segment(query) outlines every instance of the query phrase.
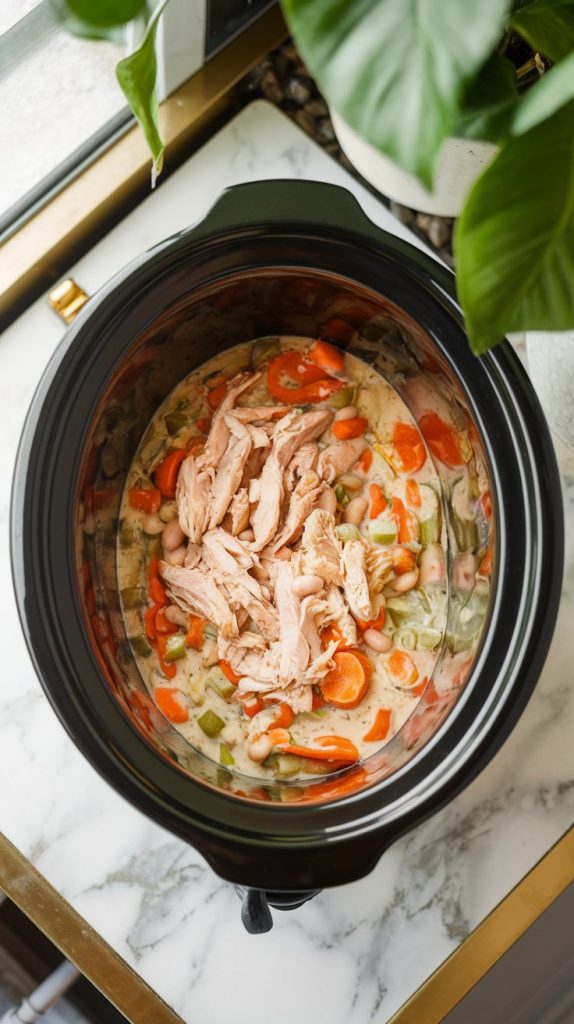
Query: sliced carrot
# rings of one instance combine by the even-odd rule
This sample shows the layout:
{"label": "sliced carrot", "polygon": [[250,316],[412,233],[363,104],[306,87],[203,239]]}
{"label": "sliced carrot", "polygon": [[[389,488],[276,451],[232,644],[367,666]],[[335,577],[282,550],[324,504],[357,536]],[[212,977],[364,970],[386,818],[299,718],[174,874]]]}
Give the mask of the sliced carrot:
{"label": "sliced carrot", "polygon": [[391,515],[397,525],[397,537],[399,544],[403,545],[418,541],[419,535],[419,527],[418,520],[415,514],[405,508],[404,504],[401,499],[397,497],[393,497],[391,507]]}
{"label": "sliced carrot", "polygon": [[188,630],[185,639],[185,645],[189,648],[199,650],[203,647],[204,639],[204,630],[205,620],[201,617],[190,613],[188,620]]}
{"label": "sliced carrot", "polygon": [[401,547],[396,547],[393,552],[393,568],[396,575],[402,575],[415,569],[417,560],[415,554],[407,548]]}
{"label": "sliced carrot", "polygon": [[418,483],[415,479],[408,479],[406,483],[406,500],[409,505],[416,508],[420,508],[422,504],[420,489]]}
{"label": "sliced carrot", "polygon": [[221,670],[225,675],[229,681],[236,685],[237,685],[242,677],[234,672],[230,664],[225,660],[219,660],[219,666]]}
{"label": "sliced carrot", "polygon": [[273,720],[271,728],[274,730],[279,728],[286,729],[293,723],[294,717],[293,709],[286,703],[281,703],[278,707],[277,712]]}
{"label": "sliced carrot", "polygon": [[492,549],[489,549],[484,557],[481,562],[478,571],[478,575],[483,576],[490,576],[492,571],[492,563],[493,559],[492,554]]}
{"label": "sliced carrot", "polygon": [[356,464],[356,467],[362,472],[366,474],[369,470],[372,464],[373,460],[373,454],[372,449],[366,448],[361,455]]}
{"label": "sliced carrot", "polygon": [[368,419],[356,416],[352,418],[334,421],[331,428],[333,434],[337,439],[342,441],[354,439],[363,436],[368,425]]}
{"label": "sliced carrot", "polygon": [[133,488],[128,493],[128,499],[130,507],[144,512],[147,514],[154,514],[158,512],[161,505],[161,493],[159,489],[153,489]]}
{"label": "sliced carrot", "polygon": [[449,467],[456,468],[464,465],[465,461],[463,456],[460,438],[455,428],[440,418],[435,412],[424,414],[419,423],[420,429],[433,456]]}
{"label": "sliced carrot", "polygon": [[210,428],[211,424],[211,420],[207,417],[196,420],[196,424],[197,428],[204,434],[208,435]]}
{"label": "sliced carrot", "polygon": [[182,723],[188,720],[189,716],[188,708],[183,704],[183,699],[179,691],[173,687],[157,687],[154,692],[154,697],[159,710],[171,721],[175,723]]}
{"label": "sliced carrot", "polygon": [[344,356],[337,348],[322,340],[318,340],[313,343],[308,354],[308,358],[329,373],[341,373],[344,369]]}
{"label": "sliced carrot", "polygon": [[164,607],[158,607],[155,618],[155,625],[156,635],[162,635],[167,636],[179,631],[179,626],[167,619],[165,613]]}
{"label": "sliced carrot", "polygon": [[300,798],[302,802],[313,802],[318,800],[333,799],[344,796],[360,789],[366,784],[368,778],[367,773],[364,768],[360,767],[340,778],[336,778],[320,783],[314,784],[306,788],[304,795]]}
{"label": "sliced carrot", "polygon": [[245,713],[249,718],[253,718],[259,712],[264,709],[265,705],[264,701],[259,697],[252,697],[242,705]]}
{"label": "sliced carrot", "polygon": [[363,736],[363,741],[370,742],[380,741],[386,738],[390,727],[392,714],[391,709],[387,708],[380,708],[377,712],[372,726],[368,732]]}
{"label": "sliced carrot", "polygon": [[312,710],[317,710],[325,706],[325,700],[320,692],[314,689],[312,695]]}
{"label": "sliced carrot", "polygon": [[177,671],[177,666],[173,663],[166,663],[165,658],[166,648],[168,639],[167,635],[158,634],[157,639],[157,646],[158,654],[161,670],[166,677],[170,679],[174,678]]}
{"label": "sliced carrot", "polygon": [[306,747],[288,742],[277,744],[277,748],[283,752],[306,758],[329,761],[337,761],[347,763],[353,763],[359,759],[359,753],[355,745],[345,737],[334,735],[328,735],[314,738],[315,747]]}
{"label": "sliced carrot", "polygon": [[336,641],[341,649],[345,647],[345,639],[339,627],[334,624],[331,624],[321,631],[320,637],[323,648],[327,647],[329,643]]}
{"label": "sliced carrot", "polygon": [[372,483],[369,488],[370,502],[370,518],[374,519],[388,508],[388,503],[382,490],[378,484]]}
{"label": "sliced carrot", "polygon": [[[280,353],[269,361],[267,372],[267,386],[270,393],[275,399],[283,403],[300,404],[322,402],[343,386],[344,381],[325,375],[321,368],[305,359],[301,353],[292,351]],[[284,383],[285,379],[292,382],[292,387]]]}
{"label": "sliced carrot", "polygon": [[363,632],[370,629],[382,630],[385,622],[386,613],[385,606],[382,604],[376,618],[369,621],[357,619],[355,620],[359,629]]}
{"label": "sliced carrot", "polygon": [[334,340],[345,342],[349,341],[354,332],[353,326],[347,321],[341,318],[333,317],[321,327],[321,334]]}
{"label": "sliced carrot", "polygon": [[412,473],[418,471],[424,464],[426,460],[426,453],[420,433],[416,428],[409,424],[397,422],[393,434],[393,462],[399,473]]}
{"label": "sliced carrot", "polygon": [[369,682],[374,671],[374,667],[369,657],[359,650],[353,648],[352,651],[353,655],[360,661],[366,676],[367,682]]}
{"label": "sliced carrot", "polygon": [[149,585],[149,593],[151,598],[156,605],[164,606],[168,604],[168,600],[166,591],[163,585],[157,577],[150,580]]}
{"label": "sliced carrot", "polygon": [[223,400],[227,392],[227,382],[223,382],[210,390],[207,395],[207,402],[212,410],[216,410]]}
{"label": "sliced carrot", "polygon": [[114,498],[115,492],[114,488],[110,487],[98,489],[91,487],[85,489],[84,496],[84,501],[87,511],[92,512],[99,511],[109,506],[112,502]]}
{"label": "sliced carrot", "polygon": [[351,709],[357,706],[365,696],[368,686],[368,677],[362,661],[356,654],[349,651],[337,651],[333,657],[335,667],[327,673],[320,684],[321,693],[327,702],[336,707],[344,709]]}
{"label": "sliced carrot", "polygon": [[483,492],[480,498],[480,504],[486,519],[491,519],[493,512],[492,498],[491,491],[488,489]]}
{"label": "sliced carrot", "polygon": [[144,615],[144,628],[147,638],[152,641],[155,641],[157,637],[157,632],[155,622],[156,614],[159,610],[157,605],[154,605],[147,609]]}
{"label": "sliced carrot", "polygon": [[428,683],[428,678],[425,676],[417,685],[410,688],[409,693],[414,696],[420,696],[424,691]]}
{"label": "sliced carrot", "polygon": [[162,495],[167,498],[171,499],[175,498],[177,479],[181,464],[185,459],[187,455],[186,449],[172,449],[164,458],[154,472],[154,479]]}
{"label": "sliced carrot", "polygon": [[419,678],[419,674],[416,666],[409,654],[399,649],[395,649],[387,658],[385,662],[385,667],[393,683],[400,688],[408,688],[414,685]]}

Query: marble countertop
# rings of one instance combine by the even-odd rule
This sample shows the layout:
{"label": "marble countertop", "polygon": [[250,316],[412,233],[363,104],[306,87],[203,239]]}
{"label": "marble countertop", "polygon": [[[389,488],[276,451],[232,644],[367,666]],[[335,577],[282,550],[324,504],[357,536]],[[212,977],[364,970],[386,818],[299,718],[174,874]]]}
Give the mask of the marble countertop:
{"label": "marble countertop", "polygon": [[[572,685],[574,574],[574,476],[563,461],[567,533],[567,557],[561,610],[550,655],[534,695],[516,730],[484,772],[445,809],[395,844],[367,879],[324,893],[294,913],[276,913],[274,931],[264,936],[248,936],[240,923],[238,898],[231,887],[217,878],[195,850],[152,823],[115,793],[82,758],[53,713],[34,673],[17,618],[10,576],[8,530],[11,471],[26,410],[39,377],[65,329],[41,298],[6,331],[0,342],[0,396],[4,426],[0,439],[0,643],[4,658],[0,696],[0,825],[5,834],[70,903],[186,1022],[266,1024],[270,1018],[308,1024],[327,1019],[332,1024],[383,1024],[565,832],[574,821],[574,689]],[[89,294],[136,254],[201,217],[225,185],[253,179],[291,177],[329,181],[349,187],[374,222],[421,245],[383,206],[273,107],[258,101],[240,113],[69,272]],[[278,994],[287,992],[288,1018],[278,1009]]]}

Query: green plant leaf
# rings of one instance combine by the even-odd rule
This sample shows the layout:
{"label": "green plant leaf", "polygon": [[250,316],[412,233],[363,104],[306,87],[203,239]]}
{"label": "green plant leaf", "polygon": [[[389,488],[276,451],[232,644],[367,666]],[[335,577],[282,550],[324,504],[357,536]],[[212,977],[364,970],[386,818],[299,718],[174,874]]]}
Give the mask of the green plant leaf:
{"label": "green plant leaf", "polygon": [[473,187],[456,228],[455,243],[458,294],[463,308],[472,348],[477,355],[498,342],[505,333],[524,329],[565,330],[574,326],[574,103],[570,103],[531,131],[509,141]]}
{"label": "green plant leaf", "polygon": [[487,58],[504,32],[510,0],[483,0],[448,3],[443,0],[281,0],[291,30],[302,55],[329,102],[358,133],[409,172],[417,175],[427,188],[432,187],[432,174],[442,143],[454,127],[461,91]]}
{"label": "green plant leaf", "polygon": [[574,48],[574,0],[523,0],[512,12],[510,18],[510,26],[522,36],[534,51],[540,52],[554,61],[559,61]]}
{"label": "green plant leaf", "polygon": [[144,38],[138,49],[118,63],[116,67],[116,76],[130,106],[143,131],[153,158],[152,187],[161,172],[163,164],[164,147],[159,132],[158,106],[156,88],[157,66],[155,51],[155,43],[158,21],[169,0],[162,0],[154,10],[147,26]]}
{"label": "green plant leaf", "polygon": [[470,84],[464,95],[459,118],[455,130],[457,136],[499,143],[509,136],[514,111],[519,98],[516,80],[516,72],[512,63],[500,54],[495,53],[489,59]]}
{"label": "green plant leaf", "polygon": [[65,5],[74,16],[80,20],[96,27],[105,28],[113,26],[123,25],[134,19],[145,9],[146,0],[65,0]]}
{"label": "green plant leaf", "polygon": [[513,113],[511,128],[512,134],[517,135],[523,134],[538,124],[552,116],[556,111],[569,102],[574,99],[574,51],[545,73],[539,81],[528,89]]}

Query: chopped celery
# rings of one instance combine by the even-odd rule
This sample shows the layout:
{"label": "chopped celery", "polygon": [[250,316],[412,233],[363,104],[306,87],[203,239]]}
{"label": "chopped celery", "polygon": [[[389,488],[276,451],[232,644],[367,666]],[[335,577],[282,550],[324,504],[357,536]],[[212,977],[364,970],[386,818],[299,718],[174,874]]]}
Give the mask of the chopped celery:
{"label": "chopped celery", "polygon": [[293,755],[280,753],[276,756],[275,763],[275,770],[277,775],[283,778],[288,778],[296,775],[300,772],[302,763],[301,758]]}
{"label": "chopped celery", "polygon": [[459,551],[475,551],[478,545],[478,530],[475,513],[471,503],[469,483],[468,477],[464,476],[457,479],[452,486],[451,494],[452,524],[453,529]]}
{"label": "chopped celery", "polygon": [[144,589],[139,587],[129,587],[121,590],[121,596],[123,607],[126,609],[134,609],[142,607],[146,601],[146,594]]}
{"label": "chopped celery", "polygon": [[217,666],[213,666],[209,672],[205,679],[205,686],[210,688],[225,700],[235,692],[237,688],[225,675],[221,669]]}
{"label": "chopped celery", "polygon": [[164,660],[167,662],[172,662],[180,659],[184,657],[186,652],[185,640],[185,636],[183,633],[171,634],[167,639],[165,649]]}
{"label": "chopped celery", "polygon": [[224,720],[211,709],[207,709],[197,720],[197,723],[202,730],[208,737],[213,738],[224,728],[225,724]]}
{"label": "chopped celery", "polygon": [[440,644],[443,635],[441,631],[437,629],[423,627],[419,629],[418,636],[418,647],[427,650],[435,650]]}
{"label": "chopped celery", "polygon": [[129,637],[130,644],[135,654],[140,657],[148,657],[151,653],[151,648],[147,641],[145,635],[141,634],[135,636]]}
{"label": "chopped celery", "polygon": [[474,551],[478,548],[478,529],[476,521],[459,518],[453,511],[452,523],[459,552]]}
{"label": "chopped celery", "polygon": [[280,352],[280,343],[279,338],[275,337],[261,338],[254,343],[251,350],[251,363],[253,367],[257,369],[267,360],[276,355]]}
{"label": "chopped celery", "polygon": [[231,752],[228,747],[224,743],[220,743],[219,756],[220,764],[226,766],[231,766],[235,764],[235,761]]}
{"label": "chopped celery", "polygon": [[329,406],[337,410],[342,409],[354,403],[354,393],[355,389],[351,386],[346,386],[337,391],[329,400]]}
{"label": "chopped celery", "polygon": [[439,522],[438,515],[433,514],[430,518],[420,521],[420,537],[423,547],[433,544],[438,543],[439,539]]}
{"label": "chopped celery", "polygon": [[349,495],[343,485],[339,483],[335,489],[335,495],[339,504],[343,507],[346,507],[349,503],[350,500]]}
{"label": "chopped celery", "polygon": [[335,530],[337,536],[345,545],[348,541],[360,539],[361,535],[359,530],[355,525],[349,524],[342,524],[337,526]]}
{"label": "chopped celery", "polygon": [[372,541],[383,545],[388,545],[396,543],[397,539],[397,528],[394,521],[379,516],[374,520],[369,523],[369,534]]}
{"label": "chopped celery", "polygon": [[395,636],[395,641],[398,640],[401,646],[406,650],[412,651],[416,649],[417,645],[417,633],[415,630],[408,628],[401,628]]}
{"label": "chopped celery", "polygon": [[394,626],[399,628],[412,620],[416,613],[416,607],[410,595],[410,594],[391,598],[387,600],[386,606],[386,610]]}
{"label": "chopped celery", "polygon": [[164,420],[165,425],[170,435],[174,435],[181,429],[188,424],[189,420],[188,415],[181,409],[176,409],[165,415]]}

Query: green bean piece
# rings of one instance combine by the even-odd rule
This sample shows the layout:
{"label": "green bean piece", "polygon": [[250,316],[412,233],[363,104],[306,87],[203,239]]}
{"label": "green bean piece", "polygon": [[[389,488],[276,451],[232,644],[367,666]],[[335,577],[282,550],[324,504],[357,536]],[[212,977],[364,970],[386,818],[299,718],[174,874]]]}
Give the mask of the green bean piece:
{"label": "green bean piece", "polygon": [[197,720],[197,723],[204,733],[211,738],[215,737],[225,726],[225,721],[211,709],[207,709]]}
{"label": "green bean piece", "polygon": [[180,659],[184,657],[186,653],[185,640],[185,634],[180,633],[170,635],[167,639],[165,649],[164,660],[167,662],[172,662]]}

